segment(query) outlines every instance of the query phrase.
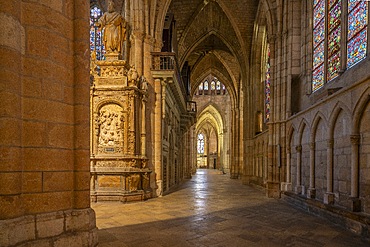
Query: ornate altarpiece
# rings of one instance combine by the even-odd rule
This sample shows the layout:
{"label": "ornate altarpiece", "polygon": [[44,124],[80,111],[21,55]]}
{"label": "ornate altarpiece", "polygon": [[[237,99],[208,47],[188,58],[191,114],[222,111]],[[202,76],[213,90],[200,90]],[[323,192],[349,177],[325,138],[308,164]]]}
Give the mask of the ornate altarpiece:
{"label": "ornate altarpiece", "polygon": [[118,54],[106,54],[106,60],[96,60],[93,53],[91,63],[91,77],[92,79],[90,104],[91,116],[91,177],[91,200],[95,202],[100,201],[123,201],[143,200],[151,197],[150,178],[151,171],[147,166],[148,160],[145,155],[145,107],[147,96],[147,82],[143,76],[139,76],[134,66],[128,66],[125,60],[120,60]]}

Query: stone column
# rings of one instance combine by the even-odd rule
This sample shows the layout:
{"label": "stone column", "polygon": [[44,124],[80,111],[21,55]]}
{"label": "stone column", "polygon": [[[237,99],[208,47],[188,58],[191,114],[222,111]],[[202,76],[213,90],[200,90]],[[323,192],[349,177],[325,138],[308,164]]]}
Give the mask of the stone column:
{"label": "stone column", "polygon": [[288,146],[286,149],[286,157],[287,155],[286,162],[286,182],[284,183],[282,183],[283,190],[286,191],[290,191],[291,189],[291,156],[291,148]]}
{"label": "stone column", "polygon": [[315,180],[315,142],[311,142],[310,145],[310,181],[309,188],[307,192],[307,198],[314,198],[316,197]]}
{"label": "stone column", "polygon": [[329,139],[327,142],[327,191],[324,195],[324,204],[333,204],[334,202],[333,183],[333,147],[334,141],[333,139]]}
{"label": "stone column", "polygon": [[295,193],[297,194],[301,194],[302,193],[301,176],[301,167],[302,145],[298,145],[297,147],[296,145],[297,157],[297,162],[296,167],[297,172],[296,181]]}
{"label": "stone column", "polygon": [[162,94],[162,90],[161,79],[155,79],[154,84],[155,97],[154,116],[153,131],[154,135],[153,140],[154,138],[154,150],[153,148],[154,156],[155,178],[157,190],[156,188],[156,196],[161,196],[163,192],[163,188],[162,171],[163,173],[162,164]]}
{"label": "stone column", "polygon": [[[41,179],[41,173],[33,172],[22,173],[22,144],[27,142],[28,137],[36,133],[31,129],[41,125],[35,122],[31,123],[22,123],[22,94],[27,95],[34,95],[42,92],[37,92],[37,86],[41,87],[40,82],[33,78],[25,79],[26,84],[22,88],[22,53],[24,53],[25,45],[24,41],[25,30],[21,22],[21,18],[22,0],[15,0],[13,1],[2,1],[1,8],[0,18],[4,35],[0,36],[0,65],[1,71],[0,110],[1,114],[0,119],[0,124],[1,128],[0,135],[0,203],[0,220],[4,220],[22,216],[24,212],[22,205],[21,198],[23,179]],[[28,141],[30,145],[37,145],[41,140],[39,138]],[[4,242],[0,241],[0,246],[6,246],[11,243],[15,243],[16,239],[11,242]],[[22,125],[25,132],[22,132]],[[5,226],[7,221],[3,221]]]}
{"label": "stone column", "polygon": [[146,108],[147,96],[145,95],[143,95],[141,105],[141,155],[146,157]]}
{"label": "stone column", "polygon": [[357,212],[361,211],[361,202],[359,198],[359,151],[360,135],[351,135],[351,188],[351,210],[355,212]]}

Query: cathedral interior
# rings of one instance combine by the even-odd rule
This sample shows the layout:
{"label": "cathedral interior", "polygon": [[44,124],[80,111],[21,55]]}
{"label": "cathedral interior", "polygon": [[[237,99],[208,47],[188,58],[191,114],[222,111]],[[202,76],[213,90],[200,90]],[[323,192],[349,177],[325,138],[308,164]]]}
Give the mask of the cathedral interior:
{"label": "cathedral interior", "polygon": [[[283,208],[305,219],[296,209],[307,211],[336,223],[346,231],[340,232],[343,236],[350,232],[353,246],[367,246],[370,232],[370,34],[369,0],[56,0],[12,0],[0,2],[0,19],[3,27],[0,36],[0,246],[99,246],[139,246],[250,246],[246,242],[202,243],[189,241],[147,245],[117,239],[117,245],[103,245],[112,232],[100,230],[116,224],[105,219],[103,214],[134,222],[142,213],[135,211],[140,205],[146,210],[162,210],[167,207],[187,218],[198,206],[189,183],[200,186],[213,197],[203,205],[217,208],[227,201],[239,209],[235,214],[242,220],[250,217],[271,218],[271,224],[278,225],[271,207]],[[289,229],[283,246],[325,246],[317,242],[293,245]],[[255,245],[263,236],[280,233],[261,228],[252,239]],[[224,216],[220,213],[212,217],[213,223],[219,223],[234,214],[226,210]],[[258,246],[282,246],[264,239]],[[270,204],[271,200],[280,203],[258,208],[258,202]],[[290,218],[286,215],[286,222],[299,222],[301,218]],[[155,227],[165,227],[151,224],[151,235],[156,235]],[[333,246],[349,246],[343,239]],[[254,211],[241,206],[252,202]],[[245,236],[249,228],[245,227],[238,236]],[[190,206],[179,206],[184,199]],[[220,230],[219,236],[231,236]],[[154,213],[146,217],[154,219]]]}

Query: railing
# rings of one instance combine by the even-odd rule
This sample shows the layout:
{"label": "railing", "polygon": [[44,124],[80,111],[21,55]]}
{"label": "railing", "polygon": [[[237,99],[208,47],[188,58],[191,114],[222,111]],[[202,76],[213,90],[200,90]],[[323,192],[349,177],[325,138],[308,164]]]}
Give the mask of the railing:
{"label": "railing", "polygon": [[152,63],[151,70],[156,71],[174,71],[174,78],[175,76],[179,85],[182,93],[184,97],[185,101],[187,101],[187,96],[185,86],[182,80],[180,73],[179,65],[177,59],[176,54],[171,52],[152,52]]}

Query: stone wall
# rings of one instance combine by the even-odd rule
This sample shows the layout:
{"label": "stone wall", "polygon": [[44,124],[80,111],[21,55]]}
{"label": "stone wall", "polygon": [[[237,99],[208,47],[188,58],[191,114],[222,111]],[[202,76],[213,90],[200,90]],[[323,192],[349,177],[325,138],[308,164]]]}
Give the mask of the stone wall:
{"label": "stone wall", "polygon": [[89,49],[88,22],[89,3],[85,1],[16,1],[2,2],[0,17],[4,29],[0,37],[1,69],[1,113],[0,117],[1,135],[0,147],[1,151],[0,172],[0,246],[12,246],[31,241],[33,246],[96,246],[97,242],[94,211],[90,209],[89,198],[89,75],[89,56],[85,51]]}

